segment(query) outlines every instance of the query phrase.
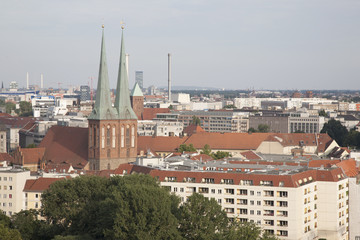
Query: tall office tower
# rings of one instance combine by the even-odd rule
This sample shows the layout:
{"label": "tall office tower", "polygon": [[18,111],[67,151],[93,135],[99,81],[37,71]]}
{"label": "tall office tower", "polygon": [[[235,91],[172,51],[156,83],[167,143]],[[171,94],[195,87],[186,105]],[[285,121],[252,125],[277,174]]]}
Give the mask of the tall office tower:
{"label": "tall office tower", "polygon": [[135,82],[139,84],[140,88],[143,89],[143,71],[136,71],[135,74]]}
{"label": "tall office tower", "polygon": [[82,85],[81,87],[80,85],[80,101],[85,101],[90,100],[90,87],[86,85]]}

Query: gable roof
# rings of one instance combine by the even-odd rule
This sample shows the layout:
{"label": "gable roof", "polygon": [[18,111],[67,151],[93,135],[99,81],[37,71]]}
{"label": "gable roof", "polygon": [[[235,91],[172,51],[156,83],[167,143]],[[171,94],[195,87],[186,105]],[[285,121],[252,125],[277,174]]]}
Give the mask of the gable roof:
{"label": "gable roof", "polygon": [[185,133],[189,136],[195,133],[202,132],[206,131],[201,127],[201,126],[193,124],[191,124],[187,126],[183,131]]}
{"label": "gable roof", "polygon": [[63,180],[65,178],[42,178],[42,177],[35,180],[31,179],[26,181],[23,191],[29,191],[42,192],[49,188],[51,184],[57,181]]}
{"label": "gable roof", "polygon": [[9,162],[13,162],[14,160],[14,158],[10,155],[7,153],[0,153],[0,162],[5,161]]}
{"label": "gable roof", "polygon": [[41,147],[37,148],[20,148],[19,146],[19,150],[22,154],[24,160],[24,164],[38,164],[43,158],[45,152],[45,148]]}
{"label": "gable roof", "polygon": [[54,163],[62,163],[64,162],[72,164],[73,168],[78,169],[83,169],[88,162],[88,128],[56,126],[51,127],[38,147],[45,147],[45,162],[50,160]]}

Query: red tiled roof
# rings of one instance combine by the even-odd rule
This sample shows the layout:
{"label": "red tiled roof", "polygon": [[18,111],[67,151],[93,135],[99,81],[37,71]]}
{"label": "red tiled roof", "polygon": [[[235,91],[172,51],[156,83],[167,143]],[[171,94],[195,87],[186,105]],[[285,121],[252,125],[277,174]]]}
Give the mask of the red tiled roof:
{"label": "red tiled roof", "polygon": [[154,120],[152,119],[156,118],[156,114],[159,113],[170,113],[170,109],[168,108],[144,108],[144,110],[142,116],[142,120]]}
{"label": "red tiled roof", "polygon": [[204,162],[209,161],[215,160],[210,156],[205,154],[200,154],[192,157],[191,156],[191,160],[200,160]]}
{"label": "red tiled roof", "polygon": [[157,136],[151,137],[153,136],[138,136],[138,144],[137,149],[138,147],[138,152],[142,151],[146,153],[148,149],[149,149],[156,152],[176,152],[178,147],[182,144],[183,144],[187,137],[182,137],[184,138],[173,136],[169,137]]}
{"label": "red tiled roof", "polygon": [[189,136],[195,133],[202,132],[206,131],[202,128],[201,127],[201,126],[193,124],[190,124],[190,125],[186,127],[183,131],[185,133]]}
{"label": "red tiled roof", "polygon": [[260,185],[260,181],[272,181],[272,186],[279,186],[281,181],[284,187],[297,187],[301,185],[300,180],[303,184],[305,178],[310,182],[310,177],[315,181],[338,181],[343,179],[342,171],[340,168],[323,170],[310,170],[290,175],[281,175],[257,174],[235,173],[211,172],[181,171],[173,171],[153,169],[146,167],[129,164],[122,164],[115,170],[115,174],[125,174],[138,173],[149,174],[162,182],[166,180],[166,178],[175,178],[175,182],[182,182],[188,178],[194,178],[196,183],[201,183],[203,179],[209,178],[213,179],[215,184],[220,184],[222,179],[232,179],[235,185],[239,185],[241,180],[252,180],[254,185]]}
{"label": "red tiled roof", "polygon": [[54,163],[62,163],[64,162],[72,164],[73,168],[78,169],[83,169],[88,162],[88,128],[72,127],[65,127],[56,125],[51,127],[38,147],[45,147],[45,160],[48,161],[50,160]]}
{"label": "red tiled roof", "polygon": [[226,133],[204,132],[200,132],[190,136],[184,143],[188,144],[192,144],[197,149],[202,149],[207,143],[212,149],[221,150],[253,150],[257,149],[261,142],[265,140],[271,133],[254,133],[250,134],[246,133]]}
{"label": "red tiled roof", "polygon": [[24,164],[39,164],[40,162],[43,158],[45,152],[45,148],[40,147],[38,148],[19,148],[20,153],[21,152],[24,159]]}
{"label": "red tiled roof", "polygon": [[37,191],[41,192],[49,188],[51,184],[57,181],[63,180],[65,178],[39,178],[35,180],[27,180],[25,184],[24,191]]}
{"label": "red tiled roof", "polygon": [[49,172],[64,173],[64,172],[68,173],[70,169],[71,165],[72,164],[66,163],[53,163],[50,161],[48,161],[45,167],[44,172]]}
{"label": "red tiled roof", "polygon": [[5,161],[10,162],[14,162],[14,158],[7,153],[0,153],[0,162]]}
{"label": "red tiled roof", "polygon": [[308,166],[311,167],[315,168],[323,166],[321,167],[331,167],[331,166],[340,162],[340,160],[332,160],[326,159],[323,159],[319,160],[313,160],[309,161],[309,162]]}
{"label": "red tiled roof", "polygon": [[241,155],[245,157],[246,159],[251,160],[261,160],[262,158],[253,151],[244,151],[246,152],[241,152]]}
{"label": "red tiled roof", "polygon": [[359,173],[359,171],[356,166],[356,161],[353,159],[346,159],[348,160],[344,160],[336,164],[336,166],[341,167],[344,172],[347,176],[352,177],[354,177],[358,175]]}

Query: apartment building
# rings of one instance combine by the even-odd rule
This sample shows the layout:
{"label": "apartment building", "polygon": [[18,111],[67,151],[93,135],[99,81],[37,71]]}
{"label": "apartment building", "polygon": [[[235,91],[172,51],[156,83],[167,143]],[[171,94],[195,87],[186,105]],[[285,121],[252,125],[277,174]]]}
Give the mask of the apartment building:
{"label": "apartment building", "polygon": [[181,111],[179,112],[158,114],[156,119],[177,121],[181,122],[184,126],[184,128],[191,124],[194,116],[200,119],[200,125],[205,131],[210,132],[247,132],[249,127],[249,120],[248,113],[241,112],[225,111]]}
{"label": "apartment building", "polygon": [[30,171],[21,168],[5,167],[0,167],[0,209],[8,216],[12,216],[13,214],[25,209],[25,206],[23,200],[23,191],[26,180],[34,178],[30,175]]}
{"label": "apartment building", "polygon": [[181,122],[161,121],[144,120],[140,120],[139,122],[138,120],[138,127],[137,131],[139,136],[179,136],[182,134],[183,130],[183,125]]}
{"label": "apartment building", "polygon": [[348,240],[348,212],[348,179],[344,174],[341,168],[312,169],[302,166],[285,167],[279,170],[264,165],[262,169],[247,171],[237,168],[225,168],[221,171],[217,168],[211,167],[185,171],[181,171],[174,169],[154,169],[136,166],[136,170],[129,164],[123,164],[114,172],[119,175],[130,174],[135,171],[149,174],[159,180],[160,184],[179,196],[182,202],[186,201],[189,196],[195,192],[203,194],[206,198],[214,198],[227,213],[228,217],[246,222],[254,222],[267,232],[274,234],[281,239],[303,240],[324,238],[328,240]]}

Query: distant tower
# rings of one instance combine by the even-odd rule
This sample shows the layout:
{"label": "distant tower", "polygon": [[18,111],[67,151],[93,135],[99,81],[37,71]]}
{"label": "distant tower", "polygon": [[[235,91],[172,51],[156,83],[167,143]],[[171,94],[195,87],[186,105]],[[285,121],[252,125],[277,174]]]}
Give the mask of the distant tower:
{"label": "distant tower", "polygon": [[142,115],[144,111],[144,97],[139,85],[138,82],[136,82],[132,91],[130,95],[131,103],[133,109],[139,120],[143,119],[142,118]]}
{"label": "distant tower", "polygon": [[43,74],[41,74],[41,80],[40,85],[40,89],[43,89]]}
{"label": "distant tower", "polygon": [[100,65],[96,99],[94,108],[88,119],[89,121],[89,134],[88,153],[90,169],[94,170],[113,169],[117,168],[120,164],[135,161],[137,154],[137,117],[131,106],[129,92],[124,42],[122,35],[119,70],[116,93],[115,108],[112,107],[110,96],[110,91],[106,58],[104,38],[104,28],[102,34],[102,41]]}
{"label": "distant tower", "polygon": [[168,53],[168,99],[170,103],[171,101],[171,55],[172,54]]}
{"label": "distant tower", "polygon": [[143,71],[136,71],[135,74],[135,82],[138,83],[141,90],[143,89]]}
{"label": "distant tower", "polygon": [[91,96],[90,95],[90,87],[86,85],[82,85],[81,87],[80,85],[80,101],[86,101],[90,100]]}
{"label": "distant tower", "polygon": [[27,71],[26,80],[26,89],[29,89],[29,74]]}

